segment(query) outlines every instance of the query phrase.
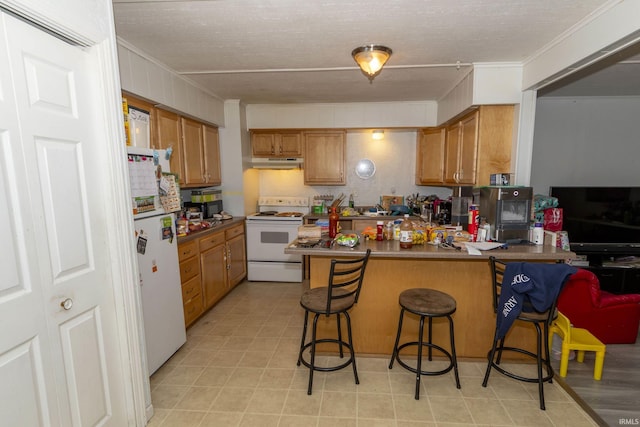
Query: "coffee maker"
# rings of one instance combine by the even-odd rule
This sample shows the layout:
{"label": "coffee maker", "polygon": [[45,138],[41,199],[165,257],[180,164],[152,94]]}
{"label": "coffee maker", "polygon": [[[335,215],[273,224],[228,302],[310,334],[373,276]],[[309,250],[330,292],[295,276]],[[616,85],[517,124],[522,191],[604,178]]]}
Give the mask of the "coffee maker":
{"label": "coffee maker", "polygon": [[489,235],[491,239],[499,242],[516,241],[524,242],[528,241],[530,224],[532,216],[533,196],[533,187],[513,186],[487,186],[474,189],[475,200],[479,200],[479,215],[485,218],[490,227]]}

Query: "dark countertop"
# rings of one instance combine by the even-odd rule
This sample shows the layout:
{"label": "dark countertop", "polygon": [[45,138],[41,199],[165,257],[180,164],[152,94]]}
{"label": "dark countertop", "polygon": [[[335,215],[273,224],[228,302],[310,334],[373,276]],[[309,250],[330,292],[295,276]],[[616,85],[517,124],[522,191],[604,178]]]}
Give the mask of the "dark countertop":
{"label": "dark countertop", "polygon": [[193,232],[185,236],[178,236],[178,244],[184,243],[190,241],[194,239],[203,237],[209,234],[219,232],[245,221],[245,217],[244,216],[240,217],[234,217],[231,219],[219,221],[217,224],[210,228]]}
{"label": "dark countertop", "polygon": [[296,247],[297,241],[291,242],[285,249],[285,253],[313,256],[329,257],[352,256],[363,256],[368,248],[372,250],[371,257],[386,258],[405,258],[459,260],[479,260],[488,259],[490,255],[502,259],[541,261],[575,259],[575,253],[547,245],[510,245],[508,249],[495,249],[481,252],[481,255],[469,255],[466,250],[445,249],[431,244],[415,245],[410,249],[401,249],[398,240],[387,241],[361,240],[357,247],[351,248],[335,244],[330,248],[315,247],[311,248]]}
{"label": "dark countertop", "polygon": [[[340,216],[339,220],[379,220],[386,221],[398,219],[404,219],[403,215],[392,215],[376,216],[360,215],[355,216]],[[327,214],[306,214],[303,218],[306,222],[313,221],[320,219],[328,219],[329,215]],[[423,219],[419,216],[412,215],[410,218],[414,220],[421,220]]]}

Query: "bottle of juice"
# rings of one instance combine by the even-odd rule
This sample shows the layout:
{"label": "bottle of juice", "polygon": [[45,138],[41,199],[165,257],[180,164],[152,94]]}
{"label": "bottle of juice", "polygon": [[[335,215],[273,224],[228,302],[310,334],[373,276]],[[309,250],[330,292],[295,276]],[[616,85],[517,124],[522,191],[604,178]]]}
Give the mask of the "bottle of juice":
{"label": "bottle of juice", "polygon": [[403,222],[400,225],[400,248],[407,249],[412,248],[413,240],[413,227],[409,219],[409,215],[405,213]]}

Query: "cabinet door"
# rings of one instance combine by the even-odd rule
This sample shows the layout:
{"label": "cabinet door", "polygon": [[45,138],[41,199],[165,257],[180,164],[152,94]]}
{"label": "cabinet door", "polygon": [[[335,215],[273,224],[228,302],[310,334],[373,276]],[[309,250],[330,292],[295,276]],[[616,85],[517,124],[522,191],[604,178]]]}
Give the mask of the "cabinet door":
{"label": "cabinet door", "polygon": [[184,171],[181,139],[180,122],[179,117],[177,114],[160,109],[156,109],[157,115],[157,136],[158,148],[163,149],[172,149],[172,154],[170,160],[170,164],[171,172],[179,174],[179,183],[184,185]]}
{"label": "cabinet door", "polygon": [[228,240],[227,241],[227,249],[228,253],[227,258],[228,277],[229,289],[234,287],[243,280],[247,273],[246,266],[246,256],[245,233],[236,236]]}
{"label": "cabinet door", "polygon": [[307,185],[342,185],[346,184],[345,168],[346,156],[345,131],[329,131],[327,132],[314,132],[304,133],[304,153],[305,157],[304,166],[304,183]]}
{"label": "cabinet door", "polygon": [[203,125],[203,159],[205,174],[205,180],[208,185],[221,185],[221,172],[220,159],[219,138],[218,129],[207,125]]}
{"label": "cabinet door", "polygon": [[433,128],[421,130],[418,135],[416,154],[416,185],[442,184],[444,179],[444,170],[445,150],[446,132],[446,128]]}
{"label": "cabinet door", "polygon": [[478,131],[478,111],[472,114],[461,121],[461,131],[459,161],[457,181],[460,184],[475,184],[476,180],[476,176]]}
{"label": "cabinet door", "polygon": [[444,182],[448,184],[457,184],[458,175],[459,153],[459,149],[462,130],[461,122],[457,122],[446,129],[446,141],[444,177]]}
{"label": "cabinet door", "polygon": [[276,154],[275,147],[276,142],[275,141],[276,137],[275,133],[252,133],[251,137],[252,155],[255,157],[271,157]]}
{"label": "cabinet door", "polygon": [[150,148],[154,149],[158,149],[163,148],[158,145],[157,129],[153,125],[157,122],[156,109],[153,104],[152,104],[134,96],[124,93],[122,95],[127,101],[128,106],[136,108],[140,110],[145,111],[149,113],[149,138]]}
{"label": "cabinet door", "polygon": [[202,151],[203,143],[203,135],[202,124],[196,121],[182,117],[181,119],[182,137],[182,145],[184,156],[184,170],[185,174],[184,185],[205,184],[203,157]]}
{"label": "cabinet door", "polygon": [[208,309],[221,299],[227,293],[227,272],[226,249],[224,243],[200,253],[200,259],[201,277],[203,293],[204,309]]}
{"label": "cabinet door", "polygon": [[279,150],[278,154],[284,157],[303,157],[303,151],[302,147],[301,132],[292,132],[290,133],[281,133],[279,136]]}

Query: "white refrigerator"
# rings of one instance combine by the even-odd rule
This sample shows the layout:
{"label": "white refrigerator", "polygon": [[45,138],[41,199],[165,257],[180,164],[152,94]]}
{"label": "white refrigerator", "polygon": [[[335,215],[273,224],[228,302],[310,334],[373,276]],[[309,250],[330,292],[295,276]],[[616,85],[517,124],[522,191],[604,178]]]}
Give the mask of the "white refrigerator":
{"label": "white refrigerator", "polygon": [[159,179],[163,172],[169,172],[169,163],[165,150],[156,150],[128,147],[128,155],[130,182],[132,193],[132,206],[134,214],[135,241],[140,279],[139,283],[144,324],[144,348],[146,353],[148,373],[152,374],[174,354],[186,341],[186,337],[175,225],[175,214],[171,212],[176,206],[165,209],[160,201]]}

